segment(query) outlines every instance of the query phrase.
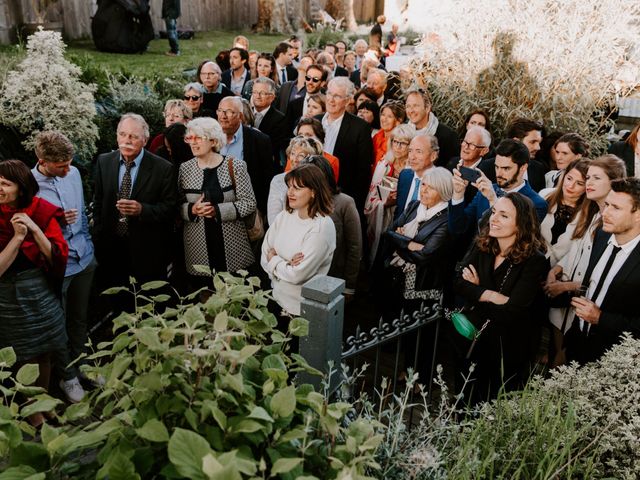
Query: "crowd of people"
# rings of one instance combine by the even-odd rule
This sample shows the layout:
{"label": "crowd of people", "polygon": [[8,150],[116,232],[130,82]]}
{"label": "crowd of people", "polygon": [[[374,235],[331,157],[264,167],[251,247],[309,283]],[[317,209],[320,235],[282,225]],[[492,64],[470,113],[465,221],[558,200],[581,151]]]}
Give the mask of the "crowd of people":
{"label": "crowd of people", "polygon": [[[497,394],[499,387],[518,388],[525,382],[534,360],[555,367],[573,359],[584,363],[598,358],[625,330],[640,334],[640,322],[632,301],[634,289],[640,287],[640,181],[633,177],[640,167],[640,124],[622,142],[612,145],[610,154],[593,158],[587,142],[575,132],[546,132],[542,122],[524,118],[513,119],[504,132],[491,131],[491,112],[473,110],[458,131],[436,117],[429,92],[415,86],[400,90],[398,72],[386,72],[384,50],[359,39],[351,51],[346,41],[306,50],[297,36],[277,44],[272,53],[252,51],[245,37],[237,37],[231,49],[198,64],[194,81],[184,85],[184,98],[167,100],[164,110],[165,130],[151,133],[144,118],[134,113],[123,114],[117,127],[117,150],[99,155],[95,162],[91,218],[87,216],[81,176],[72,164],[73,145],[59,132],[41,132],[36,139],[37,165],[31,170],[19,160],[0,161],[0,347],[13,346],[20,364],[36,361],[40,366],[39,386],[48,387],[51,368],[70,402],[83,398],[83,372],[70,362],[85,350],[90,286],[101,289],[128,284],[131,276],[139,282],[167,279],[181,290],[209,285],[207,272],[247,270],[263,278],[274,291],[271,309],[284,329],[289,318],[301,314],[301,286],[315,276],[326,274],[345,279],[347,303],[357,295],[368,295],[389,315],[430,302],[461,310],[481,332],[468,356],[459,355],[461,366],[469,359],[477,364],[475,390],[478,399]],[[462,352],[469,346],[451,329],[450,345]],[[550,341],[540,356],[540,340],[547,329]],[[543,139],[554,135],[557,140],[543,150]]]}

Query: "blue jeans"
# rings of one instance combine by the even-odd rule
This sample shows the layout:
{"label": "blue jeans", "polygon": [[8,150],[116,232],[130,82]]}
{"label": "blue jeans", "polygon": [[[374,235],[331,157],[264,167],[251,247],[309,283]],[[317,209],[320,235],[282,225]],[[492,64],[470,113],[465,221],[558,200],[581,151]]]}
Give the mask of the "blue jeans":
{"label": "blue jeans", "polygon": [[179,49],[177,27],[177,19],[171,18],[165,18],[165,22],[167,33],[167,35],[170,47],[172,53],[179,53]]}

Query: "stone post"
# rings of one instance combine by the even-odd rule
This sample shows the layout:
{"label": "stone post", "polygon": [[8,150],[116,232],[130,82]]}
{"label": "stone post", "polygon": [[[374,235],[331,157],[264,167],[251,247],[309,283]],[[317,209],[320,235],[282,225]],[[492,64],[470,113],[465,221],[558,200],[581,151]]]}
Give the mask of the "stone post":
{"label": "stone post", "polygon": [[[339,372],[341,364],[343,324],[344,318],[344,297],[342,293],[345,287],[345,280],[324,276],[316,276],[303,285],[302,291],[301,316],[309,321],[309,336],[300,338],[300,353],[310,365],[324,373],[328,373],[328,361],[333,361],[333,369],[337,371],[331,378],[330,391],[333,392],[339,383]],[[322,378],[302,372],[298,375],[300,383],[312,383],[318,390]]]}

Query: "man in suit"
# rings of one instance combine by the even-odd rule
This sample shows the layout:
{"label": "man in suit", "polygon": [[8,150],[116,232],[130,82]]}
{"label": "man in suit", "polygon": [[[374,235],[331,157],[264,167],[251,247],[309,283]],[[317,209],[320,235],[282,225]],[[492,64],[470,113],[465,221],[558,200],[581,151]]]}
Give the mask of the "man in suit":
{"label": "man in suit", "polygon": [[[506,131],[506,138],[508,138],[521,141],[528,149],[530,157],[526,174],[524,178],[528,181],[532,188],[537,192],[545,188],[546,184],[544,175],[548,171],[541,162],[535,159],[536,154],[540,151],[542,138],[543,126],[540,122],[535,121],[524,118],[518,118],[508,125]],[[493,160],[490,160],[487,165],[489,174],[488,178],[495,183],[495,176],[491,168]]]}
{"label": "man in suit", "polygon": [[276,71],[279,85],[282,85],[289,81],[297,80],[298,74],[296,68],[292,66],[293,50],[290,44],[286,42],[280,42],[275,48],[273,54],[276,64]]}
{"label": "man in suit", "polygon": [[354,85],[345,77],[337,77],[329,81],[326,97],[326,107],[327,111],[321,119],[325,134],[324,150],[338,158],[340,163],[339,185],[345,193],[353,197],[362,216],[367,193],[369,189],[373,156],[373,149],[370,126],[363,119],[346,112],[346,108],[354,93]]}
{"label": "man in suit", "polygon": [[118,151],[99,155],[95,167],[94,212],[94,240],[99,267],[105,286],[128,285],[130,275],[142,282],[166,278],[174,222],[177,211],[177,187],[174,167],[171,163],[143,149],[149,138],[149,126],[141,115],[129,113],[122,116],[117,128]]}
{"label": "man in suit", "polygon": [[312,57],[306,55],[301,58],[296,67],[298,72],[298,76],[296,80],[289,81],[282,85],[277,94],[275,105],[278,110],[283,113],[286,113],[290,102],[300,97],[304,97],[306,93],[305,75],[308,67],[314,63],[314,61]]}
{"label": "man in suit", "polygon": [[328,75],[328,70],[316,64],[311,64],[307,69],[304,76],[305,82],[305,93],[302,97],[297,98],[290,102],[286,113],[287,121],[290,131],[296,126],[300,118],[306,115],[308,97],[313,94],[321,92],[325,88]]}
{"label": "man in suit", "polygon": [[454,169],[453,174],[454,193],[450,202],[449,221],[449,229],[453,235],[465,235],[471,228],[475,228],[480,220],[493,205],[497,201],[498,197],[510,192],[518,192],[527,197],[533,202],[539,220],[541,221],[547,214],[547,202],[535,192],[524,179],[529,159],[529,153],[526,146],[520,141],[508,139],[502,141],[496,149],[495,169],[496,183],[492,183],[481,171],[481,176],[474,184],[478,191],[469,204],[465,206],[464,199],[464,194],[469,182],[463,179],[458,169]]}
{"label": "man in suit", "polygon": [[568,360],[575,360],[582,364],[599,359],[603,353],[619,341],[620,335],[624,332],[629,332],[636,337],[640,336],[640,314],[635,300],[640,289],[640,178],[627,178],[613,181],[602,214],[603,226],[596,233],[588,267],[582,285],[587,288],[586,295],[573,297],[571,304],[575,309],[575,317],[572,325],[565,338]]}
{"label": "man in suit", "polygon": [[399,218],[406,208],[411,202],[419,199],[420,182],[423,175],[429,169],[434,167],[438,157],[439,148],[437,140],[435,136],[426,134],[415,135],[409,146],[407,163],[408,167],[401,171],[398,181],[397,196],[397,203],[394,216],[394,219]]}
{"label": "man in suit", "polygon": [[229,52],[229,56],[230,68],[222,73],[222,83],[233,92],[233,95],[240,96],[245,84],[250,78],[249,70],[246,68],[249,60],[249,53],[244,48],[234,47]]}
{"label": "man in suit", "polygon": [[219,122],[227,138],[227,142],[223,147],[220,153],[225,156],[230,155],[246,162],[249,175],[256,199],[258,208],[262,213],[266,212],[266,207],[269,187],[273,174],[273,162],[271,142],[268,136],[256,129],[242,124],[243,116],[243,105],[241,99],[235,96],[222,99],[217,113]]}
{"label": "man in suit", "polygon": [[427,91],[413,88],[409,90],[406,95],[405,105],[407,117],[409,121],[415,128],[417,133],[432,134],[437,138],[440,149],[437,166],[446,166],[452,157],[456,156],[459,150],[460,143],[457,134],[449,127],[439,121],[432,111],[432,103],[430,95]]}
{"label": "man in suit", "polygon": [[[474,126],[468,129],[461,144],[460,151],[460,156],[453,157],[449,162],[446,167],[451,172],[459,166],[463,166],[469,168],[478,168],[489,177],[489,173],[495,178],[495,167],[493,159],[489,160],[482,159],[488,152],[491,145],[491,135],[484,127]],[[464,197],[465,205],[471,202],[477,191],[477,190],[472,184],[465,189]]]}
{"label": "man in suit", "polygon": [[270,137],[273,152],[274,172],[282,172],[285,161],[285,156],[284,152],[288,144],[291,137],[291,130],[287,126],[285,115],[276,109],[273,105],[275,98],[276,86],[274,81],[265,77],[261,77],[254,80],[251,99],[251,103],[254,115],[254,127]]}

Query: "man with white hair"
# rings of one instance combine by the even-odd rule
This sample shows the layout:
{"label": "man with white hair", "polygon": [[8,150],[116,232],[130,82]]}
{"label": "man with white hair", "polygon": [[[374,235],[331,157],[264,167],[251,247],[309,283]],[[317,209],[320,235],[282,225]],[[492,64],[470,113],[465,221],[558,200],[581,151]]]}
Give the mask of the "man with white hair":
{"label": "man with white hair", "polygon": [[325,151],[339,158],[340,166],[339,185],[345,193],[354,198],[359,211],[362,214],[370,182],[373,157],[373,148],[369,124],[360,118],[346,112],[346,108],[356,89],[347,77],[337,77],[329,81],[326,96],[326,112],[321,118],[322,124],[325,131],[325,140],[324,147]]}
{"label": "man with white hair", "polygon": [[[447,167],[452,172],[456,167],[463,166],[468,168],[479,169],[489,176],[489,171],[494,171],[493,175],[495,176],[495,170],[492,162],[483,160],[484,156],[488,153],[491,143],[491,135],[487,130],[479,126],[472,126],[467,130],[464,138],[461,144],[459,157],[454,157],[448,162]],[[465,190],[464,199],[466,205],[473,199],[478,190],[473,185],[469,184]]]}
{"label": "man with white hair", "polygon": [[287,128],[287,122],[284,114],[275,108],[274,102],[276,95],[276,85],[274,81],[265,77],[261,77],[254,80],[251,99],[251,104],[254,116],[254,122],[253,126],[270,137],[273,151],[274,163],[274,172],[282,172],[285,161],[284,151],[288,145],[291,137],[291,129]]}
{"label": "man with white hair", "polygon": [[331,53],[325,51],[320,53],[316,57],[316,64],[326,68],[329,70],[329,78],[338,77],[347,77],[349,76],[348,72],[345,68],[338,66],[336,61],[334,57]]}
{"label": "man with white hair", "polygon": [[368,43],[363,39],[358,39],[354,45],[354,50],[356,54],[356,69],[360,69],[363,60],[366,53],[368,49]]}
{"label": "man with white hair", "polygon": [[379,106],[382,106],[385,101],[386,101],[385,94],[387,86],[387,72],[381,69],[377,68],[370,68],[367,74],[366,83],[366,87],[370,89],[376,96],[376,101]]}
{"label": "man with white hair", "polygon": [[166,160],[149,152],[144,147],[149,139],[149,127],[143,117],[137,114],[128,113],[122,116],[117,128],[118,150],[98,157],[95,168],[94,207],[93,213],[95,250],[99,265],[99,276],[104,280],[105,286],[127,286],[131,277],[135,277],[138,282],[163,279],[167,277],[167,267],[170,260],[172,235],[177,206],[177,190],[174,166]]}

